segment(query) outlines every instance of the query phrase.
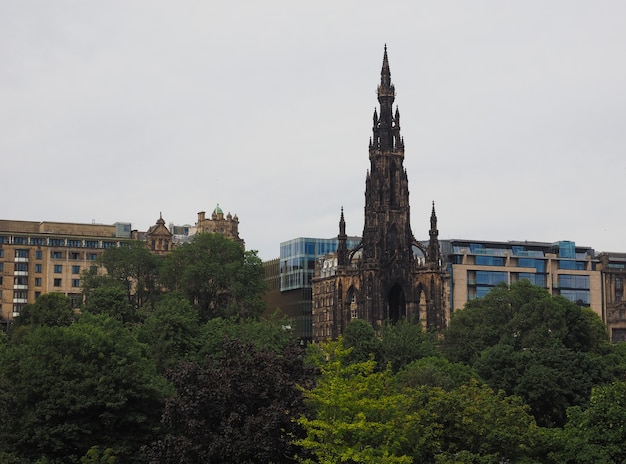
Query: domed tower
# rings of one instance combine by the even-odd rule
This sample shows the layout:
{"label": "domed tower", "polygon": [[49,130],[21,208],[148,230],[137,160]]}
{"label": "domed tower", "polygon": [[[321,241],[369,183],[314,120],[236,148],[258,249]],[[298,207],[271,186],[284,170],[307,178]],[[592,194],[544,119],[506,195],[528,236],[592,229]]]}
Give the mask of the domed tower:
{"label": "domed tower", "polygon": [[385,45],[380,82],[377,89],[379,108],[373,112],[373,132],[369,145],[370,168],[366,175],[364,228],[361,242],[352,250],[345,249],[346,225],[343,210],[340,217],[338,241],[339,247],[333,262],[337,263],[333,272],[326,272],[323,278],[320,273],[313,281],[313,339],[318,340],[338,337],[352,318],[361,318],[378,327],[386,321],[395,322],[404,319],[420,324],[425,328],[439,330],[445,326],[447,318],[446,291],[447,275],[442,267],[439,249],[437,220],[433,203],[428,243],[422,243],[416,240],[411,229],[408,178],[403,164],[405,152],[404,141],[400,134],[400,114],[398,108],[393,109],[396,89],[392,83],[387,50]]}
{"label": "domed tower", "polygon": [[198,233],[206,232],[211,233],[218,233],[238,243],[243,247],[245,247],[245,241],[239,237],[238,225],[239,227],[239,220],[237,215],[232,216],[229,211],[225,217],[222,209],[219,204],[217,204],[211,215],[210,219],[206,218],[204,211],[198,213],[197,229]]}

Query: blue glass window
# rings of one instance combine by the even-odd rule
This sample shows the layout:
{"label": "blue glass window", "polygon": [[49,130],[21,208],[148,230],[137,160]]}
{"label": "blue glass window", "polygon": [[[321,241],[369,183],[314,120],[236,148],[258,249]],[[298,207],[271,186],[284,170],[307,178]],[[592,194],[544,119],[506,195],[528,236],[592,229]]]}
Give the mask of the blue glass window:
{"label": "blue glass window", "polygon": [[481,255],[475,256],[475,261],[476,265],[497,266],[504,266],[505,262],[503,257],[487,256]]}
{"label": "blue glass window", "polygon": [[585,275],[559,275],[558,278],[560,288],[575,289],[590,289],[590,283],[589,276]]}
{"label": "blue glass window", "polygon": [[492,271],[476,271],[476,283],[479,285],[496,285],[502,282],[507,283],[508,281],[508,277],[506,272]]}

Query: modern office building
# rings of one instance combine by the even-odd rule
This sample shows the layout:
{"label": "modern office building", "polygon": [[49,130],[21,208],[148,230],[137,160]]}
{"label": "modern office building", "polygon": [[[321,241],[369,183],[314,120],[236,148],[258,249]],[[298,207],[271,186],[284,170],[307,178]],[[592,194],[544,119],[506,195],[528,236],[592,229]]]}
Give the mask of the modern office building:
{"label": "modern office building", "polygon": [[[316,264],[323,256],[336,251],[339,243],[337,238],[326,239],[320,238],[301,237],[280,243],[280,257],[274,260],[264,262],[265,276],[269,289],[266,295],[267,314],[272,314],[277,310],[293,322],[292,327],[296,336],[309,341],[312,336],[312,323],[311,319],[312,303],[312,280],[315,274]],[[355,246],[360,242],[360,237],[347,237],[346,241],[351,248]]]}
{"label": "modern office building", "polygon": [[598,261],[592,248],[579,246],[570,241],[562,241],[554,243],[538,242],[496,242],[473,240],[441,240],[442,253],[447,263],[450,277],[450,301],[452,310],[461,309],[468,300],[484,296],[495,286],[502,282],[508,285],[524,279],[535,285],[545,288],[553,295],[560,295],[582,306],[588,306],[601,317],[606,320],[603,304],[602,277]]}

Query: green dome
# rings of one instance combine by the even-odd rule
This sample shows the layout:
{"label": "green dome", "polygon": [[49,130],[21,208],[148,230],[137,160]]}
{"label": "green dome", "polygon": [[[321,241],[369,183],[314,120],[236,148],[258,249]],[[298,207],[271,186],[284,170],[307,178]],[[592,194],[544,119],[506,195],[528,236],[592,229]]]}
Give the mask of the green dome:
{"label": "green dome", "polygon": [[223,214],[223,212],[219,205],[219,202],[213,212],[213,214]]}

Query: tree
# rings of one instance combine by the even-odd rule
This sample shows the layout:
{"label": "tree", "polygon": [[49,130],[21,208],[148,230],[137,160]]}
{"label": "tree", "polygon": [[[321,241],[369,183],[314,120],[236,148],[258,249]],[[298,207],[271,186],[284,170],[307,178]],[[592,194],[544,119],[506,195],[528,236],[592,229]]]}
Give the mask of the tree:
{"label": "tree", "polygon": [[107,249],[100,257],[98,261],[107,271],[107,275],[112,281],[120,284],[125,290],[128,302],[139,309],[147,302],[160,293],[158,282],[159,270],[161,262],[161,257],[152,254],[142,241],[127,242],[122,246]]}
{"label": "tree", "polygon": [[503,389],[508,395],[519,395],[528,403],[538,423],[543,426],[563,426],[566,418],[566,410],[569,406],[586,404],[593,385],[612,381],[612,373],[620,370],[610,366],[612,362],[606,355],[614,349],[610,344],[601,320],[587,308],[583,308],[561,297],[553,297],[544,289],[530,285],[526,280],[509,286],[500,286],[493,289],[486,297],[468,302],[465,308],[453,315],[443,341],[443,350],[451,360],[465,362],[474,367],[479,375],[494,389]]}
{"label": "tree", "polygon": [[380,356],[381,342],[372,325],[363,319],[352,319],[348,324],[343,334],[343,346],[350,350],[346,354],[345,361],[350,363],[355,362],[364,362],[373,358],[377,360]]}
{"label": "tree", "polygon": [[438,351],[436,350],[432,334],[424,332],[420,324],[412,324],[405,320],[393,324],[389,323],[384,325],[381,332],[381,337],[380,356],[379,363],[384,367],[390,362],[393,372],[397,372],[403,367],[415,360],[429,356],[439,355]]}
{"label": "tree", "polygon": [[163,281],[168,289],[181,291],[198,310],[202,321],[217,317],[227,317],[235,316],[246,319],[259,317],[264,311],[263,295],[266,289],[261,261],[254,251],[246,251],[238,244],[219,234],[203,233],[195,236],[193,241],[175,249],[165,258],[162,275]]}
{"label": "tree", "polygon": [[486,385],[480,385],[472,379],[469,383],[448,391],[437,387],[433,388],[423,387],[412,390],[414,399],[413,410],[427,423],[431,424],[427,430],[431,430],[432,434],[422,446],[415,449],[414,456],[415,462],[458,463],[474,462],[478,463],[527,462],[540,462],[540,456],[535,457],[542,442],[542,435],[527,407],[519,397],[508,396],[502,391],[496,393]]}
{"label": "tree", "polygon": [[15,319],[15,327],[30,326],[38,326],[58,327],[70,325],[75,319],[75,315],[71,305],[70,299],[66,295],[59,293],[48,293],[39,296],[35,302],[27,305],[22,310],[19,317]]}
{"label": "tree", "polygon": [[291,441],[294,436],[298,436],[299,428],[293,419],[302,411],[302,393],[297,387],[298,383],[307,384],[308,376],[303,364],[302,351],[299,346],[292,346],[279,355],[271,350],[257,349],[253,345],[232,340],[224,342],[222,351],[201,362],[185,362],[172,369],[168,376],[177,391],[177,395],[167,400],[162,420],[166,435],[147,450],[152,462],[162,464],[239,463],[243,464],[262,463],[290,463],[296,449]]}
{"label": "tree", "polygon": [[42,458],[76,463],[93,446],[110,449],[125,462],[143,462],[139,447],[155,433],[158,423],[158,416],[167,390],[165,380],[158,376],[153,363],[143,355],[144,348],[119,322],[104,316],[83,315],[76,323],[66,327],[41,326],[29,332],[0,351],[0,441],[6,451],[31,460]]}
{"label": "tree", "polygon": [[316,357],[321,374],[315,386],[305,392],[308,407],[307,412],[299,421],[306,429],[307,437],[297,442],[313,453],[315,460],[301,459],[301,462],[327,464],[340,462],[355,463],[454,463],[466,463],[535,462],[536,449],[541,449],[542,437],[540,430],[520,398],[508,396],[470,379],[468,383],[446,389],[424,385],[408,385],[399,375],[394,376],[389,366],[384,370],[378,369],[373,360],[357,363],[344,362],[349,350],[343,349],[341,340],[320,345],[321,355]]}
{"label": "tree", "polygon": [[608,335],[599,317],[588,308],[581,307],[561,297],[553,297],[545,289],[531,285],[528,281],[524,280],[507,287],[504,283],[496,287],[484,297],[467,302],[463,310],[454,312],[444,336],[443,349],[449,359],[472,364],[486,348],[499,344],[508,344],[518,350],[546,348],[560,346],[577,351],[603,352],[608,342]]}
{"label": "tree", "polygon": [[562,446],[562,452],[553,453],[552,458],[558,463],[584,464],[607,463],[621,463],[626,462],[626,450],[623,445],[626,441],[626,383],[622,381],[594,388],[588,406],[584,408],[579,406],[568,409],[568,421],[563,431],[556,431],[555,435]]}
{"label": "tree", "polygon": [[107,315],[123,323],[131,323],[137,321],[137,314],[134,305],[128,300],[128,296],[125,289],[117,283],[110,283],[110,284],[93,288],[89,292],[87,297],[82,306],[83,311],[93,314],[102,314]]}
{"label": "tree", "polygon": [[394,391],[392,373],[390,368],[377,372],[375,361],[371,359],[363,362],[346,362],[350,349],[345,349],[340,341],[321,344],[322,355],[318,359],[321,375],[315,387],[305,392],[309,412],[300,418],[299,422],[307,432],[306,438],[296,441],[299,445],[313,453],[315,460],[301,459],[301,462],[327,464],[342,462],[353,463],[412,463],[412,458],[406,454],[406,442],[407,430],[413,422],[408,411],[408,396]]}
{"label": "tree", "polygon": [[403,367],[397,375],[398,383],[407,388],[417,388],[421,386],[439,387],[445,390],[450,390],[469,383],[473,380],[478,381],[479,378],[475,371],[470,367],[461,363],[452,363],[444,358],[435,356],[431,356],[414,361]]}
{"label": "tree", "polygon": [[155,304],[154,310],[149,313],[143,323],[137,329],[138,340],[146,344],[150,354],[157,366],[159,372],[164,373],[166,369],[174,366],[182,361],[196,358],[202,344],[202,329],[199,323],[197,311],[191,305],[187,299],[175,294],[168,294]]}

